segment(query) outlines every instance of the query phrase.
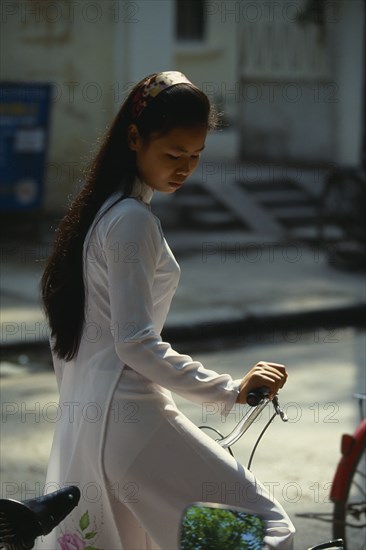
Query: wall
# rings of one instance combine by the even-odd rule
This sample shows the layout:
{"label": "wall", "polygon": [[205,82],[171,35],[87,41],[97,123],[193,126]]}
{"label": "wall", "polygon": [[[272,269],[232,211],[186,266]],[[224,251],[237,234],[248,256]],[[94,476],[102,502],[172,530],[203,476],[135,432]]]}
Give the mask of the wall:
{"label": "wall", "polygon": [[2,1],[1,31],[2,35],[1,74],[3,80],[13,81],[52,82],[54,89],[51,122],[51,131],[44,206],[47,211],[60,211],[65,204],[66,195],[73,192],[80,175],[80,169],[88,162],[93,145],[112,117],[115,92],[113,49],[115,28],[122,15],[115,10],[116,2],[80,0],[73,2],[58,2],[47,0],[32,0]]}
{"label": "wall", "polygon": [[[235,148],[232,140],[240,142],[242,158],[310,164],[334,162],[353,165],[359,163],[361,150],[364,62],[364,1],[360,0],[328,2],[326,33],[321,43],[315,24],[301,30],[294,22],[294,16],[304,0],[291,1],[206,0],[207,37],[203,43],[178,43],[175,38],[175,0],[2,0],[1,5],[1,75],[3,80],[52,82],[55,90],[45,200],[45,209],[58,212],[64,208],[66,195],[73,192],[81,176],[80,169],[88,162],[100,136],[111,121],[131,86],[147,74],[158,70],[179,69],[213,98],[221,98],[233,131],[227,141],[231,153]],[[221,141],[218,149],[226,151]]]}
{"label": "wall", "polygon": [[224,102],[221,104],[232,123],[237,115],[238,56],[237,39],[240,22],[238,18],[238,6],[240,2],[230,0],[225,2],[215,1],[206,1],[205,17],[207,33],[204,41],[198,43],[190,42],[186,43],[175,40],[174,53],[175,65],[190,77],[193,82],[209,95],[210,99],[216,101],[220,99]]}
{"label": "wall", "polygon": [[257,14],[252,10],[252,22],[245,22],[241,29],[242,36],[239,63],[243,98],[241,119],[242,129],[242,145],[241,150],[244,157],[291,163],[311,164],[331,161],[335,154],[334,119],[336,113],[337,89],[332,72],[331,59],[332,55],[328,29],[336,19],[334,11],[328,6],[324,28],[319,24],[311,22],[301,26],[296,20],[305,4],[302,0],[290,3],[285,0],[281,0],[272,6],[271,11],[267,4],[259,1]]}
{"label": "wall", "polygon": [[365,28],[365,2],[361,0],[353,0],[349,2],[343,0],[339,5],[339,23],[333,30],[332,38],[334,46],[334,72],[338,87],[338,95],[339,101],[337,107],[336,148],[334,161],[338,164],[350,166],[359,166],[361,162],[363,125],[365,124],[364,110],[366,106],[365,101]]}
{"label": "wall", "polygon": [[361,156],[363,116],[365,56],[364,45],[364,0],[325,0],[325,27],[313,22],[301,27],[295,19],[305,5],[305,0],[267,2],[266,0],[206,1],[207,38],[203,44],[175,44],[174,58],[178,66],[209,94],[221,95],[230,123],[239,128],[239,154],[243,160],[261,162],[280,162],[306,166],[338,164],[359,165]]}

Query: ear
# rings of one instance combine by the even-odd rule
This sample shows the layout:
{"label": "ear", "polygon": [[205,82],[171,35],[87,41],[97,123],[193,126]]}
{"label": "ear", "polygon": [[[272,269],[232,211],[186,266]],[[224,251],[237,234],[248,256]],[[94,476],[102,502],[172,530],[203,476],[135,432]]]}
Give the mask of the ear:
{"label": "ear", "polygon": [[142,140],[137,127],[135,124],[131,124],[128,128],[128,145],[130,149],[131,150],[135,151],[139,150]]}

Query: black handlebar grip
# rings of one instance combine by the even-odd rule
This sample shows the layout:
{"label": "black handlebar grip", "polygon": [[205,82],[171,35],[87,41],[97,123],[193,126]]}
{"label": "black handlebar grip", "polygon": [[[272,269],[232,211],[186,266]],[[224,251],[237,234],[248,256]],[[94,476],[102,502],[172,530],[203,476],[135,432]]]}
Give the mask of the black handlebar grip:
{"label": "black handlebar grip", "polygon": [[250,391],[247,395],[247,404],[253,407],[257,406],[263,398],[267,397],[269,394],[269,388],[265,387],[261,387]]}

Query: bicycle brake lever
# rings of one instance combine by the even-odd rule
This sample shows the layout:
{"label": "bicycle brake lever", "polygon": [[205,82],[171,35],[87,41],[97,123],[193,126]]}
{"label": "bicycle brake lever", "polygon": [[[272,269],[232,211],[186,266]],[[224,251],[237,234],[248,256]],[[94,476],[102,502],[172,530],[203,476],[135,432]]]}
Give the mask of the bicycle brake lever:
{"label": "bicycle brake lever", "polygon": [[277,415],[279,415],[281,419],[283,422],[287,422],[289,420],[286,414],[281,408],[279,404],[277,396],[275,396],[272,400],[273,405]]}

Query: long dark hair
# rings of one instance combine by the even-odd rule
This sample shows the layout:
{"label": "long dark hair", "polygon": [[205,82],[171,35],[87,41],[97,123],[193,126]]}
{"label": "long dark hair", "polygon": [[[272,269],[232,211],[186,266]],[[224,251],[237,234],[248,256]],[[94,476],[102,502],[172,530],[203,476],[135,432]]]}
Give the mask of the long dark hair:
{"label": "long dark hair", "polygon": [[99,150],[86,173],[84,186],[71,205],[56,231],[53,251],[48,260],[41,281],[41,296],[45,312],[50,325],[54,353],[61,359],[69,361],[76,355],[80,344],[85,316],[85,293],[83,277],[83,246],[86,235],[102,204],[115,192],[121,190],[123,197],[130,196],[136,174],[135,153],[128,147],[128,127],[133,123],[137,125],[140,135],[146,143],[154,135],[162,136],[174,128],[204,125],[209,130],[215,128],[217,116],[206,95],[196,87],[187,83],[177,84],[160,92],[158,96],[144,108],[137,120],[132,118],[132,100],[137,90],[153,75],[149,75],[134,87],[122,105],[110,127],[106,132]]}

